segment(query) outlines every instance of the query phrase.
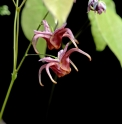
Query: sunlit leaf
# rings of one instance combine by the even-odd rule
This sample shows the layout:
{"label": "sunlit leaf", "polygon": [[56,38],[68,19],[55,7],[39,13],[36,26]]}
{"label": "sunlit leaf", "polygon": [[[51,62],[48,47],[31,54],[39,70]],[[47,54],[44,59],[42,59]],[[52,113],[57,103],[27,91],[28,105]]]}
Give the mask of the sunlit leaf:
{"label": "sunlit leaf", "polygon": [[122,19],[112,10],[108,8],[106,14],[98,15],[99,14],[93,15],[96,17],[90,19],[95,19],[94,20],[94,22],[93,24],[93,20],[91,21],[93,26],[94,24],[95,23],[97,27],[96,27],[98,30],[97,34],[93,33],[94,37],[94,39],[96,42],[100,40],[106,42],[106,43],[114,54],[115,54],[119,61],[120,61],[120,62],[122,66]]}
{"label": "sunlit leaf", "polygon": [[[42,1],[43,0],[27,0],[27,1],[24,8],[23,7],[21,18],[21,23],[23,31],[28,40],[31,41],[34,34],[34,30],[36,30],[36,29],[40,23],[43,18],[46,14],[48,10],[47,9],[44,5]],[[46,45],[46,41],[42,39],[39,39],[38,43],[37,44],[37,49],[40,53],[41,54],[45,54],[47,46]],[[46,19],[50,26],[51,25],[53,28],[55,25],[55,23],[52,15],[50,14],[49,13]],[[43,26],[41,26],[40,30],[43,30]],[[43,57],[43,55],[39,55],[42,57]]]}
{"label": "sunlit leaf", "polygon": [[66,22],[68,16],[71,10],[72,6],[74,2],[74,0],[43,0],[43,1],[45,5],[52,14],[54,17],[54,18],[58,20],[58,27],[59,27],[65,22]]}
{"label": "sunlit leaf", "polygon": [[[101,33],[101,30],[100,30],[98,25],[97,24],[95,20],[96,20],[95,15],[97,15],[93,12],[89,12],[88,14],[91,24],[91,29],[94,40],[96,46],[96,50],[99,51],[103,51],[105,48],[107,44],[104,39],[104,38]],[[106,16],[110,16],[108,15],[109,13],[107,11],[109,9],[110,9],[114,12],[116,13],[115,5],[113,1],[111,0],[104,0],[104,1],[106,4],[107,8],[106,13],[105,12]],[[97,16],[97,18],[101,18],[98,20],[102,19],[100,20],[105,22],[107,20],[104,20],[104,13],[102,14]]]}

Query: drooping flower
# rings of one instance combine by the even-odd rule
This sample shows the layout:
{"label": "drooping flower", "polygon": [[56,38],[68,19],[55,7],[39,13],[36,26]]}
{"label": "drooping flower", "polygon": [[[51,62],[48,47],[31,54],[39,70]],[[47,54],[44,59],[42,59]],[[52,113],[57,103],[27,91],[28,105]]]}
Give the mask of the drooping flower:
{"label": "drooping flower", "polygon": [[89,0],[88,5],[87,11],[89,12],[91,10],[98,13],[98,14],[102,14],[102,12],[106,12],[106,5],[103,1],[93,0]]}
{"label": "drooping flower", "polygon": [[44,29],[46,30],[42,31],[38,31],[34,30],[34,34],[36,35],[34,35],[32,43],[35,51],[37,53],[39,53],[36,48],[36,44],[38,40],[38,38],[42,38],[46,40],[48,48],[51,50],[54,49],[59,49],[61,46],[62,38],[64,37],[68,37],[72,42],[75,46],[76,47],[78,46],[75,44],[79,42],[75,39],[75,38],[72,32],[69,28],[65,28],[66,24],[66,23],[61,27],[57,29],[53,32],[51,32],[51,30],[46,20],[43,20],[42,22],[44,26]]}
{"label": "drooping flower", "polygon": [[69,56],[74,52],[78,52],[82,54],[83,54],[88,57],[91,62],[91,58],[90,55],[78,48],[71,48],[71,49],[67,51],[67,50],[69,43],[67,43],[64,49],[60,50],[58,53],[58,57],[56,59],[49,57],[45,57],[39,60],[40,61],[47,62],[47,64],[42,65],[39,70],[39,76],[38,74],[39,78],[39,82],[41,86],[45,86],[41,83],[41,74],[43,69],[46,69],[46,71],[48,75],[52,82],[56,84],[57,83],[52,77],[50,73],[49,68],[53,70],[53,71],[58,77],[62,77],[70,73],[71,71],[70,64],[72,64],[72,65],[76,70],[77,72],[78,70],[74,63],[70,60]]}

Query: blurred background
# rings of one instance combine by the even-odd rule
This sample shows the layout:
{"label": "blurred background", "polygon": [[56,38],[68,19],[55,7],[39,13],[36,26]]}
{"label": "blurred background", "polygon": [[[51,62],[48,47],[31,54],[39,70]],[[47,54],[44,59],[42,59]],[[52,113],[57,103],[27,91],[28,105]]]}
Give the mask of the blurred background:
{"label": "blurred background", "polygon": [[[68,75],[62,78],[57,79],[58,84],[55,86],[51,102],[49,108],[48,105],[50,96],[53,85],[45,71],[43,71],[42,76],[42,81],[45,86],[43,87],[40,86],[38,80],[38,71],[42,64],[39,60],[39,56],[27,56],[18,74],[17,80],[15,82],[10,95],[6,108],[4,112],[3,119],[7,124],[22,123],[38,123],[57,122],[55,123],[64,122],[68,122],[81,123],[85,122],[86,123],[106,121],[120,119],[121,106],[121,93],[122,71],[121,67],[119,62],[115,56],[107,46],[104,51],[100,52],[96,52],[94,41],[91,32],[87,14],[87,7],[88,1],[86,0],[83,1],[77,0],[72,9],[67,21],[67,27],[71,29],[74,35],[80,30],[82,29],[82,33],[80,35],[77,39],[79,42],[79,48],[90,54],[92,58],[91,62],[84,56],[78,53],[73,53],[70,58],[75,64],[78,68],[80,72],[76,72],[72,67],[72,72]],[[1,108],[11,79],[11,75],[13,67],[13,25],[15,10],[12,0],[0,0],[0,6],[4,5],[8,6],[11,13],[10,15],[0,16],[0,39],[1,43],[0,52],[1,57],[0,62],[1,75],[0,82],[0,108]],[[19,37],[19,49],[18,62],[21,60],[29,43],[24,34],[20,24]],[[122,17],[122,13],[120,4],[121,1],[114,1],[116,5],[116,10],[118,14]],[[57,50],[50,51],[47,49],[47,54],[57,55]],[[34,54],[33,46],[28,53]],[[69,41],[67,38],[63,38],[64,42],[65,43]],[[53,77],[55,77],[54,73],[52,72]],[[73,45],[69,46],[73,48]]]}

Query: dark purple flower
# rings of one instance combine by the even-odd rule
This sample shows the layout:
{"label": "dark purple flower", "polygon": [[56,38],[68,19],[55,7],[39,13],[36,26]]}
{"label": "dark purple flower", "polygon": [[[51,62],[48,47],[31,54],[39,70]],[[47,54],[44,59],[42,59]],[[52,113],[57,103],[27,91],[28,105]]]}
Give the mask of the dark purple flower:
{"label": "dark purple flower", "polygon": [[106,5],[103,1],[93,0],[89,0],[88,5],[87,11],[89,12],[91,10],[98,13],[98,14],[102,14],[102,12],[106,12]]}
{"label": "dark purple flower", "polygon": [[89,13],[90,10],[94,11],[94,8],[93,8],[96,3],[97,5],[98,1],[99,0],[89,0],[88,2],[88,6],[87,10]]}
{"label": "dark purple flower", "polygon": [[95,11],[99,14],[102,14],[102,12],[106,12],[106,4],[104,2],[100,1],[99,3],[98,1],[98,4],[94,6]]}

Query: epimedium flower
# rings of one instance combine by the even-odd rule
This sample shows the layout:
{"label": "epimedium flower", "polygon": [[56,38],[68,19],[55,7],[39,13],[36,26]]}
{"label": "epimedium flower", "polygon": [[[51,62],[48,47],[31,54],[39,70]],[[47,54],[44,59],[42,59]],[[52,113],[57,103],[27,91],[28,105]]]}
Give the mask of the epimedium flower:
{"label": "epimedium flower", "polygon": [[106,12],[106,5],[103,1],[93,0],[89,0],[88,5],[88,9],[87,7],[88,12],[91,10],[98,13],[98,14],[102,14],[102,12]]}
{"label": "epimedium flower", "polygon": [[54,84],[58,84],[57,83],[52,77],[50,73],[49,69],[52,69],[53,71],[59,78],[64,76],[70,73],[71,72],[70,63],[76,70],[77,72],[78,70],[74,63],[70,60],[69,56],[74,52],[78,52],[82,54],[83,54],[88,57],[91,62],[91,58],[90,55],[78,48],[71,48],[71,49],[67,51],[69,43],[67,43],[64,49],[63,49],[58,52],[58,56],[57,58],[45,57],[39,60],[39,61],[46,62],[48,62],[40,67],[38,77],[39,75],[39,82],[41,86],[44,86],[41,81],[41,74],[43,69],[46,69],[46,71],[49,77]]}
{"label": "epimedium flower", "polygon": [[78,43],[78,42],[75,38],[72,32],[69,28],[65,28],[66,24],[67,23],[63,24],[63,26],[57,29],[53,32],[51,30],[46,20],[43,20],[42,22],[44,26],[44,31],[38,31],[34,30],[34,34],[35,34],[32,41],[33,47],[36,53],[39,53],[36,48],[36,44],[38,40],[38,38],[42,38],[46,40],[47,44],[47,46],[50,50],[55,49],[59,49],[61,46],[62,38],[64,37],[68,37],[72,42],[75,46],[76,48]]}

